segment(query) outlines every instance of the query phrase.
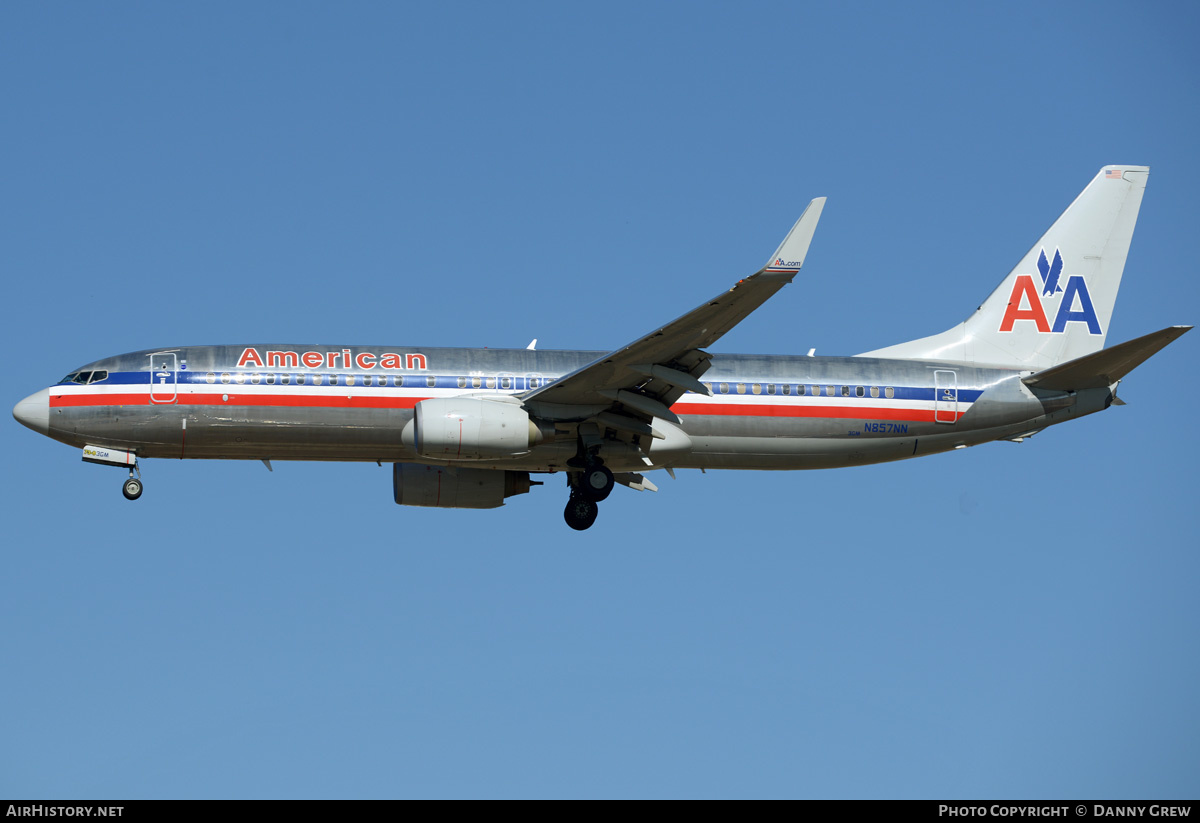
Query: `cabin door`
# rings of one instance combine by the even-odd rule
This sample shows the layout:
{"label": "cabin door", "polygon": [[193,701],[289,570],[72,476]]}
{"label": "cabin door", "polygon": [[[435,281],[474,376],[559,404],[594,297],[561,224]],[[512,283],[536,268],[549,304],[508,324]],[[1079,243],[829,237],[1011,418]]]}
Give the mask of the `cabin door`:
{"label": "cabin door", "polygon": [[952,370],[936,370],[935,375],[935,406],[934,423],[955,423],[958,418],[958,393],[956,372]]}
{"label": "cabin door", "polygon": [[151,381],[150,402],[157,404],[166,404],[175,403],[177,398],[177,356],[175,352],[150,354],[151,366],[150,377]]}

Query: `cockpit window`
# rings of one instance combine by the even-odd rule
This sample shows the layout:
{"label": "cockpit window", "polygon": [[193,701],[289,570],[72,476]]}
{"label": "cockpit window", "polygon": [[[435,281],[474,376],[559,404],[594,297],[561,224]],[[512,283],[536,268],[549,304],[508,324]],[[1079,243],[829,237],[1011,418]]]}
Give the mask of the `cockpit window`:
{"label": "cockpit window", "polygon": [[87,381],[90,383],[95,383],[108,379],[108,370],[99,370],[91,373],[91,378]]}
{"label": "cockpit window", "polygon": [[89,371],[82,371],[73,376],[73,382],[83,385],[88,383],[93,373]]}

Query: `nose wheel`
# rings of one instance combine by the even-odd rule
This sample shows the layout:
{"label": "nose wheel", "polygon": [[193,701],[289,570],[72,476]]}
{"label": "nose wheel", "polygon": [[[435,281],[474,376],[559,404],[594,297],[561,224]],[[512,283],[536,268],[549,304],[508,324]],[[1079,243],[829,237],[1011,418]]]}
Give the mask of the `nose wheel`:
{"label": "nose wheel", "polygon": [[129,500],[136,500],[141,496],[143,489],[143,484],[139,477],[135,477],[132,469],[129,478],[124,482],[122,492],[125,498]]}

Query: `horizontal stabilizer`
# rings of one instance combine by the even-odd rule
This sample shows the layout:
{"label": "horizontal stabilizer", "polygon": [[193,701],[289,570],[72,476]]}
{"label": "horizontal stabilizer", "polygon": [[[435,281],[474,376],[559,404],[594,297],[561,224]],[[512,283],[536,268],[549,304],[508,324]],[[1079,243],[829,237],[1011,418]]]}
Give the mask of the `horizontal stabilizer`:
{"label": "horizontal stabilizer", "polygon": [[1024,384],[1041,389],[1072,391],[1111,386],[1171,342],[1190,330],[1193,326],[1173,326],[1047,369],[1024,379]]}

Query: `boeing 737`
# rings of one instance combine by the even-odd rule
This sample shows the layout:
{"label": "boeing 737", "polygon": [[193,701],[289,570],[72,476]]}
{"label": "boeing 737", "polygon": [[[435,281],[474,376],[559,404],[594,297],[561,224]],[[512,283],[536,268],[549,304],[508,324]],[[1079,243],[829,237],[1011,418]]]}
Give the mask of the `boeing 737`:
{"label": "boeing 737", "polygon": [[826,200],[813,200],[765,266],[692,311],[614,351],[463,349],[399,346],[247,344],[158,348],[96,360],[16,404],[15,419],[39,433],[82,450],[83,461],[128,468],[123,494],[132,501],[143,493],[139,460],[154,458],[285,460],[369,461],[392,464],[394,500],[401,505],[453,508],[493,508],[539,484],[530,476],[563,473],[570,491],[564,519],[574,530],[588,529],[614,486],[656,491],[646,472],[661,469],[814,469],[861,465],[935,454],[991,441],[1021,441],[1050,426],[1106,409],[1117,400],[1116,386],[1130,371],[1192,327],[1172,326],[1106,349],[1104,345],[1149,171],[1140,166],[1105,166],[967,320],[939,334],[850,357],[719,355],[706,350],[793,279],[803,264]]}

